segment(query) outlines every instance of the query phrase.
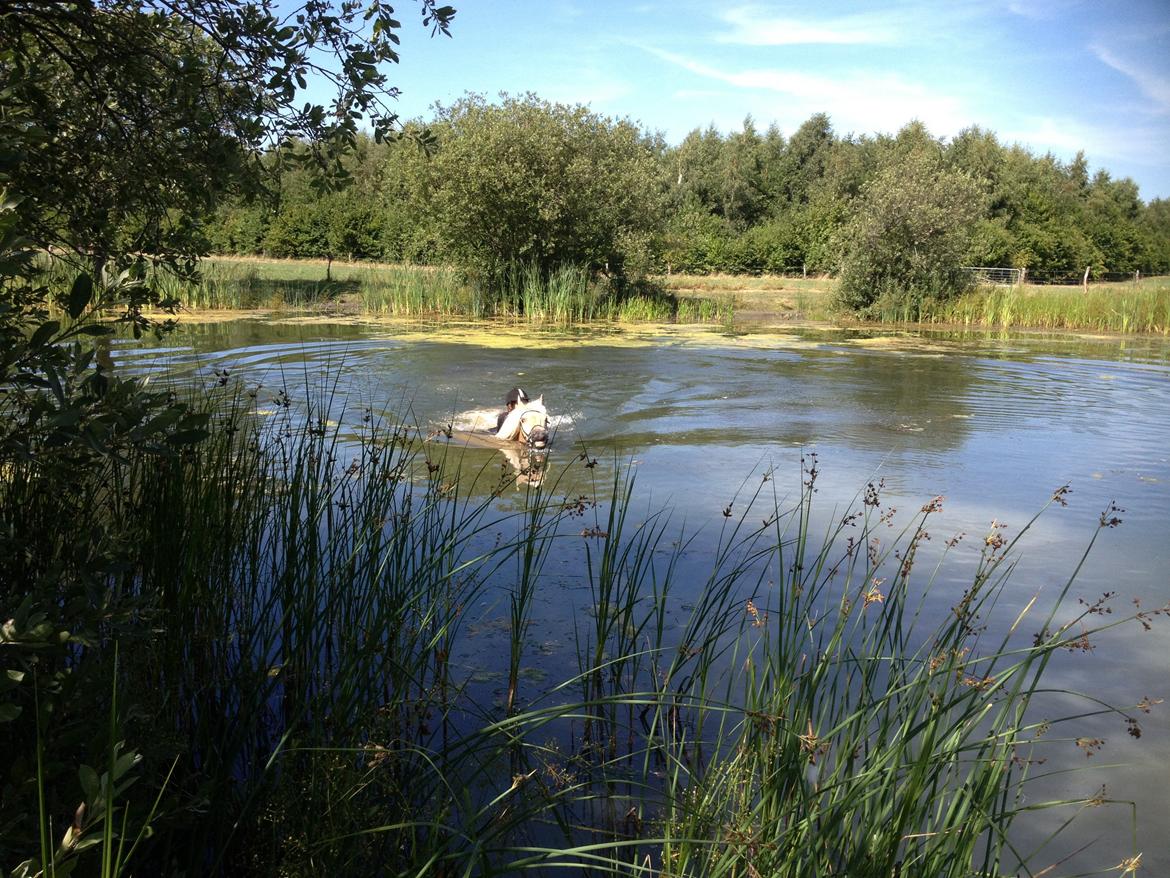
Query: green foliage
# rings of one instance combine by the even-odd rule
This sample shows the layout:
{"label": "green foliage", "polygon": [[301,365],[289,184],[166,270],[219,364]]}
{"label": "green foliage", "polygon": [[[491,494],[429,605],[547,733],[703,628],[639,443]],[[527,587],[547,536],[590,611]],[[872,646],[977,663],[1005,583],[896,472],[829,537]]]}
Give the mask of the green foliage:
{"label": "green foliage", "polygon": [[[159,731],[124,709],[118,691],[117,643],[124,643],[139,663],[156,634],[159,580],[145,577],[143,560],[167,541],[162,517],[151,513],[145,473],[165,481],[206,437],[208,415],[143,382],[114,374],[108,337],[119,322],[137,335],[170,326],[143,316],[148,307],[174,308],[157,281],[157,266],[190,280],[195,257],[209,245],[201,223],[230,193],[255,194],[275,164],[265,150],[302,138],[308,149],[287,149],[286,161],[315,166],[314,181],[325,187],[348,176],[339,156],[357,144],[357,119],[368,118],[382,137],[395,119],[381,101],[390,97],[379,63],[396,60],[399,24],[385,5],[310,3],[297,7],[230,1],[47,3],[18,0],[0,6],[0,596],[0,748],[10,759],[0,800],[0,858],[19,875],[69,874],[86,848],[101,849],[100,875],[118,875],[156,812],[166,781],[155,776],[135,817],[121,802],[136,776],[137,751],[125,744],[124,728],[152,741]],[[347,208],[325,222],[326,249],[366,247]],[[321,105],[293,103],[309,72],[337,86],[330,113]],[[455,10],[421,0],[424,25],[444,34]],[[262,233],[255,216],[227,239],[251,247]],[[207,861],[189,863],[192,872],[204,872]]]}
{"label": "green foliage", "polygon": [[[185,257],[206,246],[197,224],[230,192],[257,193],[273,168],[263,151],[303,142],[309,148],[283,150],[284,162],[317,167],[316,183],[325,188],[350,176],[341,157],[358,144],[357,119],[368,118],[378,139],[390,132],[397,118],[387,104],[391,94],[379,64],[396,60],[399,23],[386,5],[311,3],[276,10],[270,2],[244,4],[233,0],[127,3],[105,0],[93,4],[8,2],[0,13],[0,123],[14,136],[4,142],[0,169],[23,198],[20,209],[23,233],[39,246],[69,248],[99,258],[126,251]],[[336,88],[332,105],[303,104],[296,98],[310,74]],[[455,10],[420,0],[423,24],[445,34]]]}
{"label": "green foliage", "polygon": [[805,264],[806,249],[803,245],[799,228],[790,214],[749,228],[737,241],[739,255],[737,260],[744,270],[753,273],[773,273],[778,274],[800,272]]}
{"label": "green foliage", "polygon": [[[384,145],[361,138],[342,168],[358,184],[322,197],[318,191],[319,173],[306,165],[311,151],[302,143],[280,162],[271,154],[265,166],[279,175],[280,201],[271,205],[233,199],[198,229],[221,252],[328,258],[375,258],[413,263],[463,265],[489,296],[508,263],[539,264],[548,275],[566,254],[577,254],[584,264],[636,276],[646,272],[823,273],[838,269],[841,232],[862,206],[862,191],[882,169],[912,164],[919,152],[937,155],[946,171],[968,175],[982,198],[983,207],[968,225],[967,264],[1027,267],[1031,277],[1060,280],[1092,267],[1094,274],[1170,269],[1170,235],[1157,202],[1143,206],[1132,181],[1091,173],[1083,155],[1067,163],[1000,144],[993,134],[972,127],[946,145],[915,121],[894,135],[837,137],[824,115],[813,116],[786,141],[774,127],[760,135],[749,117],[740,130],[724,135],[713,128],[692,131],[677,147],[663,148],[656,139],[628,125],[528,97],[490,106],[477,97],[438,111],[427,150],[417,146],[427,136],[421,123],[408,126],[410,137]],[[606,167],[606,156],[635,178],[652,184],[635,192],[636,212],[615,208],[612,188],[599,192],[589,168]]]}
{"label": "green foliage", "polygon": [[721,218],[733,229],[742,231],[761,219],[767,212],[769,194],[765,187],[765,162],[776,149],[778,132],[771,132],[771,140],[765,141],[755,129],[752,119],[748,116],[740,131],[731,133],[725,140],[713,127],[701,132],[697,130],[688,135],[680,145],[665,157],[665,168],[673,175],[671,195],[676,204],[699,203],[709,207],[712,213]]}
{"label": "green foliage", "polygon": [[206,223],[209,249],[214,253],[248,255],[257,255],[263,252],[269,219],[269,212],[265,206],[259,203],[245,204],[233,200],[220,205]]}
{"label": "green foliage", "polygon": [[901,301],[929,298],[947,299],[967,288],[968,281],[960,266],[969,248],[970,231],[981,212],[981,199],[975,183],[965,174],[948,170],[942,165],[936,151],[917,148],[904,159],[886,167],[866,186],[858,212],[846,225],[841,236],[839,300],[844,307],[862,312],[883,297]]}
{"label": "green foliage", "polygon": [[215,66],[223,54],[177,19],[127,10],[88,10],[79,4],[51,4],[36,12],[7,10],[0,18],[0,41],[5,47],[0,70],[0,124],[18,133],[5,162],[9,186],[24,197],[19,208],[23,233],[41,247],[63,247],[100,257],[125,250],[182,255],[198,246],[189,220],[212,208],[216,192],[243,173],[244,153],[225,120],[252,112],[253,95],[242,89],[220,90]]}
{"label": "green foliage", "polygon": [[789,206],[796,206],[808,201],[816,184],[825,176],[825,170],[833,150],[834,136],[828,115],[818,113],[806,120],[790,138],[781,159],[776,184],[780,199]]}
{"label": "green foliage", "polygon": [[1092,264],[1099,270],[1129,273],[1151,264],[1150,243],[1138,224],[1143,208],[1136,185],[1131,179],[1113,180],[1106,171],[1098,171],[1089,187],[1084,203],[1086,232],[1096,250],[1101,254],[1098,261]]}
{"label": "green foliage", "polygon": [[[143,326],[137,308],[155,296],[145,286],[141,262],[114,276],[69,273],[73,282],[54,291],[46,283],[63,269],[40,258],[15,233],[18,217],[10,207],[0,211],[0,485],[0,593],[6,600],[0,633],[0,740],[12,757],[0,820],[1,852],[12,866],[14,852],[41,852],[17,868],[17,874],[39,875],[39,866],[52,864],[56,874],[67,875],[84,849],[101,843],[112,876],[118,872],[113,838],[133,840],[138,827],[123,813],[113,836],[114,804],[131,780],[125,777],[136,758],[119,743],[123,717],[110,706],[111,727],[105,741],[95,737],[91,719],[106,712],[102,644],[120,641],[130,646],[149,637],[143,625],[151,603],[124,589],[135,568],[147,522],[125,518],[139,501],[126,482],[136,463],[176,459],[204,437],[207,416],[178,401],[167,390],[148,390],[137,381],[112,374],[107,338],[113,327],[94,319],[116,308],[137,333]],[[77,763],[98,764],[107,753],[108,771],[82,770],[80,792],[76,787]],[[50,838],[49,814],[74,816],[56,823],[64,839]],[[53,294],[63,319],[50,319],[45,302]],[[41,805],[29,807],[34,792]]]}
{"label": "green foliage", "polygon": [[1014,327],[1144,333],[1170,335],[1170,282],[1163,278],[1092,285],[1086,292],[1079,287],[1021,286],[979,287],[948,302],[928,302],[920,315],[920,320],[965,326]]}
{"label": "green foliage", "polygon": [[436,155],[419,166],[419,178],[410,182],[410,198],[427,206],[444,252],[490,288],[509,264],[536,265],[546,277],[558,266],[569,263],[620,274],[638,254],[628,247],[656,224],[656,144],[631,123],[599,116],[584,107],[548,103],[530,95],[520,98],[506,97],[497,105],[488,105],[482,98],[468,97],[439,112]]}
{"label": "green foliage", "polygon": [[1156,273],[1170,273],[1170,199],[1154,199],[1143,209],[1139,222],[1141,229],[1149,243],[1150,263],[1147,270]]}
{"label": "green foliage", "polygon": [[328,216],[319,203],[300,201],[283,206],[268,226],[263,243],[265,254],[279,258],[298,256],[317,258],[327,255],[329,247]]}
{"label": "green foliage", "polygon": [[728,269],[730,263],[733,233],[725,221],[707,210],[695,200],[680,208],[670,217],[658,247],[663,267],[669,272],[704,273]]}

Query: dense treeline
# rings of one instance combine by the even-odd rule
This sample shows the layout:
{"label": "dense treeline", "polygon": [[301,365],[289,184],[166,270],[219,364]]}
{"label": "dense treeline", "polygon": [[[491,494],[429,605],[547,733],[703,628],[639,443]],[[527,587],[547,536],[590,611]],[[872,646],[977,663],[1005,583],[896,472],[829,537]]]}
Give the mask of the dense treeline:
{"label": "dense treeline", "polygon": [[761,134],[750,118],[733,134],[696,129],[675,147],[629,123],[526,95],[491,104],[475,95],[435,111],[430,151],[411,138],[380,144],[364,139],[347,162],[354,185],[322,196],[303,164],[276,168],[280,188],[275,199],[225,202],[204,222],[209,245],[215,252],[461,264],[488,273],[513,260],[546,266],[572,261],[611,271],[850,272],[851,252],[898,262],[899,236],[915,239],[931,232],[918,227],[877,231],[873,219],[895,209],[890,195],[902,188],[897,207],[911,216],[930,214],[949,229],[945,250],[965,264],[1023,267],[1037,280],[1093,273],[1158,273],[1170,270],[1170,201],[1143,202],[1136,183],[1099,170],[1092,174],[1083,153],[1068,163],[999,141],[993,133],[973,126],[949,141],[935,137],[918,121],[892,136],[839,136],[824,114],[815,114],[786,139],[774,125]]}

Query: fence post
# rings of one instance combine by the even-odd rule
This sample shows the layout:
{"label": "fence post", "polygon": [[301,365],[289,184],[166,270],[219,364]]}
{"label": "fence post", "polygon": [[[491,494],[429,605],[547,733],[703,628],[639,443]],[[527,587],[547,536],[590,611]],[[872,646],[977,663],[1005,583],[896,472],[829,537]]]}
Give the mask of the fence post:
{"label": "fence post", "polygon": [[1088,292],[1088,282],[1091,266],[1087,266],[1084,273],[1082,284],[1084,292]]}
{"label": "fence post", "polygon": [[1027,276],[1028,269],[1026,266],[1021,269],[1021,272],[1019,278],[1019,285],[1022,286],[1025,284]]}

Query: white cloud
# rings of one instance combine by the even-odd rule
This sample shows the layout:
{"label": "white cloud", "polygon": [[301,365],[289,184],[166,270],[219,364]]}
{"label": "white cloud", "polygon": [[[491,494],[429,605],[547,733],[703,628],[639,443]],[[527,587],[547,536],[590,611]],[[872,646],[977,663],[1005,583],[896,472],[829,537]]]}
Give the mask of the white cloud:
{"label": "white cloud", "polygon": [[983,0],[972,0],[972,3],[981,4],[987,12],[998,15],[1001,9],[1015,16],[1034,22],[1066,22],[1077,19],[1085,19],[1098,9],[1106,16],[1111,15],[1106,4],[1091,0],[997,0],[993,3]]}
{"label": "white cloud", "polygon": [[758,115],[762,118],[776,118],[783,125],[801,121],[816,112],[826,112],[832,117],[835,128],[841,132],[894,132],[913,119],[919,119],[936,135],[952,135],[970,124],[972,116],[960,98],[932,90],[895,74],[852,71],[835,77],[774,68],[727,71],[672,53],[650,49],[655,55],[697,75],[723,82],[739,88],[771,92],[787,99],[770,114],[761,109]]}
{"label": "white cloud", "polygon": [[1005,5],[1006,9],[1014,15],[1036,21],[1046,20],[1054,17],[1053,5],[1050,0],[1045,3],[1038,3],[1033,0],[1010,0]]}
{"label": "white cloud", "polygon": [[572,81],[549,82],[541,88],[540,96],[554,102],[570,105],[582,104],[592,106],[595,110],[602,109],[607,105],[619,101],[632,93],[633,89],[629,83],[615,80],[595,71],[584,70],[578,72],[578,76]]}
{"label": "white cloud", "polygon": [[1120,160],[1150,167],[1157,167],[1164,164],[1164,131],[1140,126],[1130,126],[1121,131],[1113,124],[1094,125],[1069,118],[1033,117],[1018,127],[1003,129],[998,133],[1004,142],[1017,142],[1039,151],[1050,151],[1059,156],[1070,157],[1082,149],[1094,164],[1107,164],[1108,160]]}
{"label": "white cloud", "polygon": [[1159,112],[1170,113],[1170,76],[1163,70],[1157,71],[1143,68],[1132,61],[1118,56],[1108,48],[1100,46],[1092,46],[1093,52],[1103,63],[1133,80],[1144,95],[1156,104]]}
{"label": "white cloud", "polygon": [[949,0],[945,4],[932,0],[895,0],[878,5],[871,3],[856,4],[864,11],[832,16],[775,14],[766,7],[752,4],[734,6],[721,13],[718,18],[731,28],[714,36],[716,42],[752,46],[831,45],[913,45],[926,46],[978,28],[981,20],[996,20],[1001,17],[997,5],[990,5],[988,0]]}
{"label": "white cloud", "polygon": [[672,97],[676,99],[687,100],[715,98],[719,98],[725,96],[725,92],[714,89],[680,89],[673,92]]}
{"label": "white cloud", "polygon": [[768,17],[766,13],[754,7],[739,7],[728,10],[720,16],[733,29],[716,35],[717,42],[745,45],[765,46],[812,44],[864,45],[895,43],[897,35],[891,27],[866,16],[850,16],[819,20],[800,20],[788,17]]}

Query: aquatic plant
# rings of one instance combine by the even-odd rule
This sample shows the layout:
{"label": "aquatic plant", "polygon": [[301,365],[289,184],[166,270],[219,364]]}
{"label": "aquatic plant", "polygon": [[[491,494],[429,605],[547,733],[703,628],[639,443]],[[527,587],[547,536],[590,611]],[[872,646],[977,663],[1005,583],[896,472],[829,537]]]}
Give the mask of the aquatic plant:
{"label": "aquatic plant", "polygon": [[919,322],[1007,328],[1027,328],[1161,334],[1170,333],[1170,284],[1165,279],[1153,278],[1135,282],[1095,284],[1085,290],[1080,287],[1024,286],[983,286],[945,302],[929,297],[910,298],[898,297],[879,301],[878,319],[884,322]]}
{"label": "aquatic plant", "polygon": [[[210,438],[165,455],[129,452],[48,491],[34,460],[7,460],[0,491],[6,532],[36,534],[39,556],[56,565],[19,586],[40,598],[79,583],[41,622],[23,615],[4,629],[5,643],[42,643],[24,656],[27,680],[2,693],[3,704],[28,709],[4,725],[5,740],[32,779],[3,804],[5,861],[14,864],[59,835],[88,793],[74,766],[100,764],[113,740],[142,755],[134,786],[119,789],[126,813],[148,816],[152,833],[110,824],[93,848],[106,855],[137,838],[137,871],[483,874],[578,867],[620,874],[992,875],[1041,856],[1015,848],[1011,828],[1034,807],[1018,798],[1061,715],[1038,714],[1032,705],[1051,655],[1124,620],[1064,603],[1077,569],[1051,604],[1031,603],[1002,629],[985,628],[1010,575],[1017,546],[993,526],[951,614],[923,613],[925,597],[952,579],[947,552],[928,558],[927,527],[942,505],[932,500],[898,533],[875,485],[820,538],[814,533],[817,463],[808,457],[795,492],[779,492],[772,471],[749,478],[724,511],[724,530],[710,542],[675,529],[667,510],[643,509],[633,477],[582,452],[557,480],[518,494],[488,465],[465,464],[457,447],[365,410],[347,411],[329,387],[316,394],[228,385],[205,405]],[[589,593],[570,654],[536,665],[531,641],[535,602],[559,585],[548,558],[569,559]],[[126,545],[120,563],[88,574],[72,545],[85,520]],[[499,604],[506,607],[497,667],[482,660],[495,651],[473,644]],[[84,606],[104,622],[55,642]],[[1136,726],[1138,714],[1088,701],[1080,714],[1100,712]],[[673,624],[684,579],[692,606]],[[494,694],[492,671],[507,687]]]}
{"label": "aquatic plant", "polygon": [[[283,260],[205,259],[197,272],[187,277],[162,268],[148,268],[144,281],[162,297],[187,310],[314,309],[341,309],[379,315],[413,318],[437,317],[502,318],[539,324],[572,325],[594,321],[653,322],[714,322],[727,320],[734,309],[730,302],[675,297],[663,289],[644,284],[619,292],[592,278],[584,267],[566,263],[545,276],[535,265],[518,263],[499,273],[497,286],[486,286],[452,268],[403,265],[336,264],[330,280],[323,279],[323,266],[314,262]],[[71,268],[57,260],[45,258],[42,262],[45,285],[64,294],[72,280]]]}

